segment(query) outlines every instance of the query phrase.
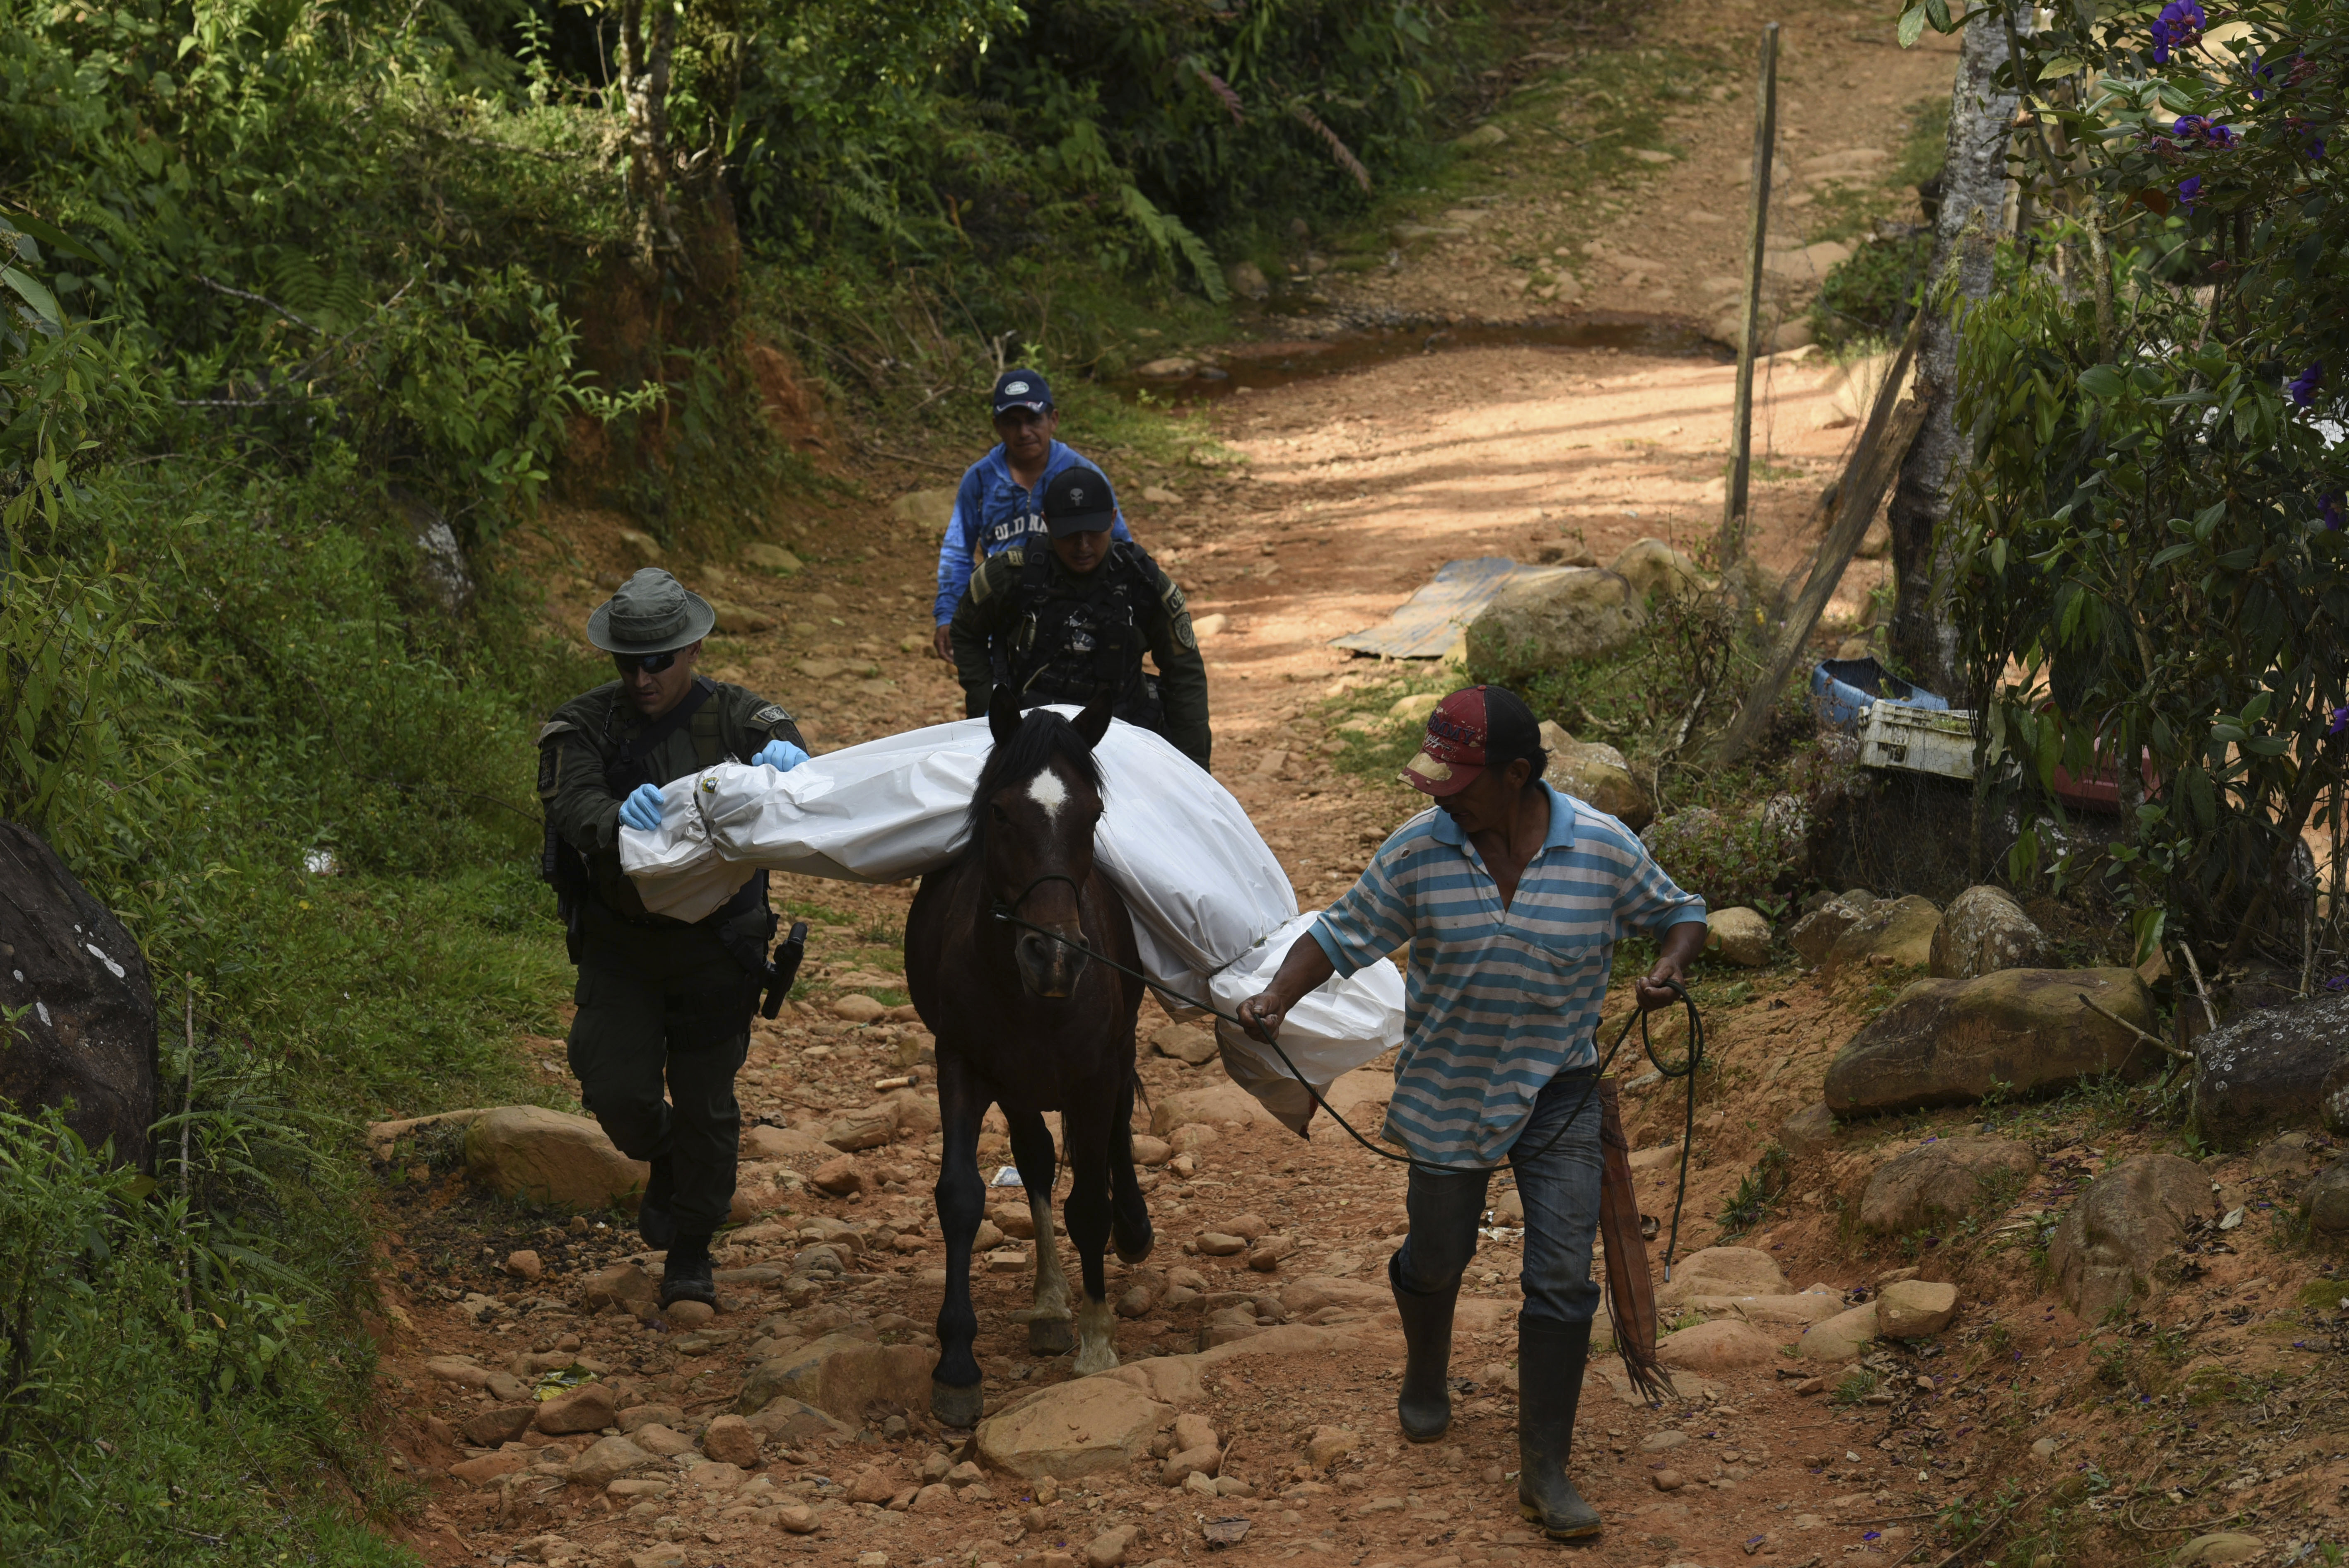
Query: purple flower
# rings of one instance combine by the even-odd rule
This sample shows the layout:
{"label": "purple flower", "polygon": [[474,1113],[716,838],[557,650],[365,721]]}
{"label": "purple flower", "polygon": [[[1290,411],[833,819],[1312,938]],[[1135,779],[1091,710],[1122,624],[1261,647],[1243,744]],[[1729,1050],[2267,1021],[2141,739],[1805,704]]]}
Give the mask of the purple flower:
{"label": "purple flower", "polygon": [[2319,520],[2327,530],[2340,531],[2344,525],[2344,495],[2340,492],[2320,493],[2317,502]]}
{"label": "purple flower", "polygon": [[2200,196],[2202,182],[2200,176],[2189,176],[2179,182],[2177,191],[2180,205],[2190,212]]}
{"label": "purple flower", "polygon": [[2222,124],[2209,124],[2204,131],[2204,139],[2209,145],[2224,148],[2232,148],[2237,140],[2237,134],[2233,129]]}
{"label": "purple flower", "polygon": [[2172,48],[2188,48],[2199,42],[2207,24],[2207,17],[2201,5],[2195,0],[2169,0],[2148,30],[2154,46],[2153,57],[2157,64],[2168,64]]}
{"label": "purple flower", "polygon": [[2195,139],[2200,138],[2209,128],[2209,123],[2207,118],[2199,115],[2188,114],[2177,117],[2172,125],[2172,134],[2181,139]]}
{"label": "purple flower", "polygon": [[2349,707],[2334,708],[2332,712],[2326,732],[2328,736],[2337,736],[2349,729]]}
{"label": "purple flower", "polygon": [[2286,389],[2292,402],[2304,409],[2313,405],[2316,392],[2323,379],[2323,364],[2319,360],[2311,363],[2299,377],[2289,383]]}

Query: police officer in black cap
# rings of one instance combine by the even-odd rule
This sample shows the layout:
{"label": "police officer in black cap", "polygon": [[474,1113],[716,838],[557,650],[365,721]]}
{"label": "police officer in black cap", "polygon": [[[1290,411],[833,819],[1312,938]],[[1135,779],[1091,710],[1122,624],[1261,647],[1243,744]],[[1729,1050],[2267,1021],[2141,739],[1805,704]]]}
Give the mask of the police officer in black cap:
{"label": "police officer in black cap", "polygon": [[664,785],[727,760],[792,769],[809,756],[790,714],[750,692],[693,673],[702,640],[715,624],[713,608],[663,571],[640,570],[587,621],[588,640],[614,656],[619,677],[563,706],[540,733],[539,791],[547,822],[543,872],[555,887],[578,976],[568,1057],[585,1103],[620,1151],[652,1167],[637,1221],[647,1244],[668,1252],[660,1294],[664,1307],[681,1298],[716,1304],[708,1243],[733,1201],[740,1119],[732,1082],[748,1052],[750,1020],[770,971],[767,946],[776,927],[761,871],[719,910],[692,923],[648,912],[619,864],[620,827],[648,830],[661,824]]}
{"label": "police officer in black cap", "polygon": [[[1137,543],[1112,538],[1119,511],[1108,480],[1091,467],[1070,467],[1046,482],[1040,507],[1048,541],[1033,535],[988,559],[977,571],[950,625],[952,652],[971,717],[987,713],[994,686],[1008,685],[1025,707],[1058,703],[1084,705],[1107,696],[1114,717],[1158,732],[1205,769],[1211,753],[1206,675],[1182,591]],[[1155,665],[1155,676],[1144,668],[1145,652]]]}

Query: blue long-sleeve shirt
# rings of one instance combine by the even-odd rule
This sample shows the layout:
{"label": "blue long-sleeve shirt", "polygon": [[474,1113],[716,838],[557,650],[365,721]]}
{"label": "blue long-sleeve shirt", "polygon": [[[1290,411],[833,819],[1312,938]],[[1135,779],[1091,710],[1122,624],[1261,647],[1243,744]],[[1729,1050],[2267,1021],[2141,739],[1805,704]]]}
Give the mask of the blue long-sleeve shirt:
{"label": "blue long-sleeve shirt", "polygon": [[[935,620],[940,625],[950,623],[978,562],[1032,533],[1045,533],[1040,497],[1052,477],[1071,466],[1081,466],[1099,474],[1099,467],[1063,444],[1054,440],[1042,473],[1033,490],[1021,487],[1013,477],[1002,446],[999,444],[965,471],[945,532],[938,562]],[[1120,510],[1112,531],[1114,539],[1124,541],[1132,537]]]}

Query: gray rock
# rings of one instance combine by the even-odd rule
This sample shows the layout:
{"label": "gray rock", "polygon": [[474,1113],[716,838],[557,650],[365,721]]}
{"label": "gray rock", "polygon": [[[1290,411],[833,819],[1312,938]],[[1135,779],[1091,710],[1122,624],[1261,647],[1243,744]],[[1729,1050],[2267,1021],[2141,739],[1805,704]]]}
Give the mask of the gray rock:
{"label": "gray rock", "polygon": [[1633,542],[1618,554],[1608,569],[1626,579],[1638,599],[1684,598],[1704,591],[1712,586],[1692,559],[1661,540],[1647,538]]}
{"label": "gray rock", "polygon": [[1788,1117],[1782,1125],[1777,1141],[1791,1153],[1799,1158],[1831,1146],[1838,1130],[1833,1111],[1823,1102],[1818,1102],[1797,1111]]}
{"label": "gray rock", "polygon": [[1931,940],[1929,972],[1933,977],[1969,978],[2003,969],[2045,967],[2052,954],[2046,938],[2010,893],[1994,886],[1979,885],[1966,889],[1950,903]]}
{"label": "gray rock", "polygon": [[2079,1317],[2097,1323],[2113,1305],[2145,1306],[2159,1300],[2166,1291],[2156,1266],[2183,1243],[2188,1223],[2209,1207],[2209,1180],[2199,1166],[2177,1155],[2141,1154],[2106,1171],[2073,1206],[2058,1227],[2048,1252],[2061,1301]]}
{"label": "gray rock", "polygon": [[1792,927],[1786,940],[1806,967],[1816,967],[1824,962],[1838,939],[1860,921],[1877,901],[1863,890],[1854,890],[1824,901]]}
{"label": "gray rock", "polygon": [[2251,1157],[2250,1173],[2254,1179],[2302,1177],[2307,1174],[2314,1153],[2308,1134],[2294,1130],[2285,1133],[2261,1147]]}
{"label": "gray rock", "polygon": [[1561,791],[1618,819],[1635,833],[1647,827],[1654,819],[1653,805],[1620,751],[1610,745],[1566,740],[1563,744],[1546,746],[1549,759],[1546,779]]}
{"label": "gray rock", "polygon": [[2002,1138],[1937,1139],[1902,1154],[1877,1171],[1868,1183],[1861,1204],[1860,1222],[1863,1228],[1881,1233],[1899,1234],[1934,1228],[1962,1217],[2010,1182],[2010,1191],[2038,1171],[2039,1159],[2026,1145]]}
{"label": "gray rock", "polygon": [[1238,296],[1252,300],[1261,301],[1268,297],[1270,293],[1269,282],[1262,270],[1251,262],[1242,261],[1226,267],[1226,277],[1232,292]]}
{"label": "gray rock", "polygon": [[2197,1123],[2204,1140],[2223,1150],[2248,1147],[2276,1129],[2307,1125],[2314,1113],[2336,1129],[2344,1124],[2343,1067],[2349,1062],[2349,994],[2327,994],[2239,1016],[2195,1040],[2193,1105]]}
{"label": "gray rock", "polygon": [[1838,935],[1820,966],[1826,975],[1873,964],[1897,969],[1916,969],[1927,966],[1934,934],[1942,921],[1940,910],[1922,896],[1909,895],[1874,903],[1852,925]]}
{"label": "gray rock", "polygon": [[2325,1235],[2337,1236],[2349,1232],[2349,1160],[2333,1164],[2309,1182],[2301,1193],[2300,1205],[2313,1230]]}
{"label": "gray rock", "polygon": [[65,1120],[93,1150],[111,1141],[115,1160],[143,1168],[151,1165],[149,1130],[158,1115],[157,1010],[146,964],[129,932],[80,884],[47,843],[27,826],[0,821],[0,999],[16,1015],[6,1048],[0,1048],[0,1099],[28,1117],[48,1107],[66,1106]]}
{"label": "gray rock", "polygon": [[1768,964],[1771,931],[1768,922],[1756,911],[1743,906],[1707,913],[1708,950],[1717,951],[1725,961],[1745,967],[1756,967]]}
{"label": "gray rock", "polygon": [[1596,569],[1561,568],[1522,573],[1509,582],[1468,626],[1464,638],[1470,662],[1495,681],[1520,681],[1566,664],[1602,657],[1631,645],[1646,622],[1645,609],[1629,583],[1618,573]]}
{"label": "gray rock", "polygon": [[1826,1073],[1824,1099],[1837,1115],[1912,1109],[1976,1101],[1994,1090],[2019,1094],[2058,1088],[2115,1071],[2139,1078],[2156,1069],[2161,1055],[2119,1026],[2082,1006],[2083,994],[2142,1029],[2154,1026],[2154,998],[2133,969],[2016,970],[1964,980],[1927,979],[1915,982],[1837,1054]]}

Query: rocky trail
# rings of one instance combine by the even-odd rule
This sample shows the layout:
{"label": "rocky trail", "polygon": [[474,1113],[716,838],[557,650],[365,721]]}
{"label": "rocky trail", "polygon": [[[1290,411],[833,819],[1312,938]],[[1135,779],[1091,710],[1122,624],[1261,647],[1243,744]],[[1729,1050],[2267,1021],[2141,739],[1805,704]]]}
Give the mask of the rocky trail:
{"label": "rocky trail", "polygon": [[[1402,1352],[1382,1273],[1403,1224],[1402,1176],[1322,1120],[1300,1140],[1227,1081],[1206,1037],[1145,1008],[1140,1150],[1159,1247],[1144,1266],[1110,1265],[1121,1367],[1078,1382],[1022,1328],[1035,1242],[1018,1191],[994,1193],[975,1284],[988,1414],[975,1434],[939,1431],[926,1411],[942,1252],[930,1199],[940,1146],[897,945],[913,889],[778,879],[778,897],[813,927],[800,1002],[753,1030],[737,1228],[721,1236],[719,1312],[655,1310],[658,1263],[607,1200],[639,1178],[581,1120],[523,1107],[378,1128],[369,1144],[381,1194],[382,1394],[397,1461],[420,1490],[409,1539],[430,1562],[659,1565],[1269,1563],[1454,1568],[1557,1555],[1515,1515],[1515,1197],[1502,1178],[1459,1313],[1452,1435],[1424,1449],[1403,1444],[1392,1411]],[[2241,1151],[2191,1159],[2106,1072],[2148,1073],[2128,1024],[2082,1023],[2078,990],[2149,1026],[2153,998],[2131,971],[2067,972],[2021,910],[1853,894],[1724,943],[1697,978],[1713,1032],[1665,1313],[1677,1402],[1639,1405],[1611,1356],[1595,1357],[1578,1435],[1576,1472],[1609,1529],[1574,1559],[1610,1566],[2327,1561],[2349,1472],[2340,1353],[2349,1343],[2349,1287],[2291,1214],[2332,1148],[2313,1126],[2313,1086],[2283,1085],[2240,1119]],[[1188,464],[1112,469],[1139,535],[1183,582],[1207,641],[1220,778],[1248,808],[1310,909],[1340,892],[1417,798],[1350,761],[1350,740],[1398,740],[1441,674],[1337,653],[1328,639],[1381,620],[1447,559],[1610,560],[1651,537],[1686,547],[1717,521],[1732,373],[1712,358],[1595,348],[1493,346],[1430,353],[1220,399]],[[792,707],[820,750],[959,715],[959,694],[926,649],[936,500],[926,493],[806,520],[730,562],[665,562],[721,605],[709,662]],[[1731,271],[1745,101],[1727,94],[1686,110],[1683,157],[1642,166],[1644,207],[1591,240],[1584,303],[1704,319],[1703,270]],[[1948,57],[1891,51],[1876,13],[1823,5],[1790,17],[1796,127],[1816,144],[1892,146],[1912,99],[1947,88]],[[1781,573],[1806,557],[1805,520],[1865,408],[1852,375],[1796,350],[1764,364],[1755,554]],[[657,547],[605,513],[554,511],[535,546],[552,621],[567,630]],[[1392,305],[1496,316],[1541,286],[1470,266],[1488,239],[1457,235],[1460,255],[1360,284]],[[1620,1062],[1642,1212],[1671,1225],[1683,1110],[1679,1083]],[[1859,633],[1882,566],[1857,562],[1828,614],[1830,637]],[[1383,1060],[1342,1079],[1333,1101],[1369,1131],[1385,1097]],[[550,1090],[569,1088],[560,1040],[523,1040]],[[1452,273],[1490,297],[1407,297]],[[1522,191],[1541,168],[1526,150],[1495,190]],[[1661,266],[1618,265],[1636,227]],[[998,1122],[980,1150],[989,1175],[1009,1157]]]}

